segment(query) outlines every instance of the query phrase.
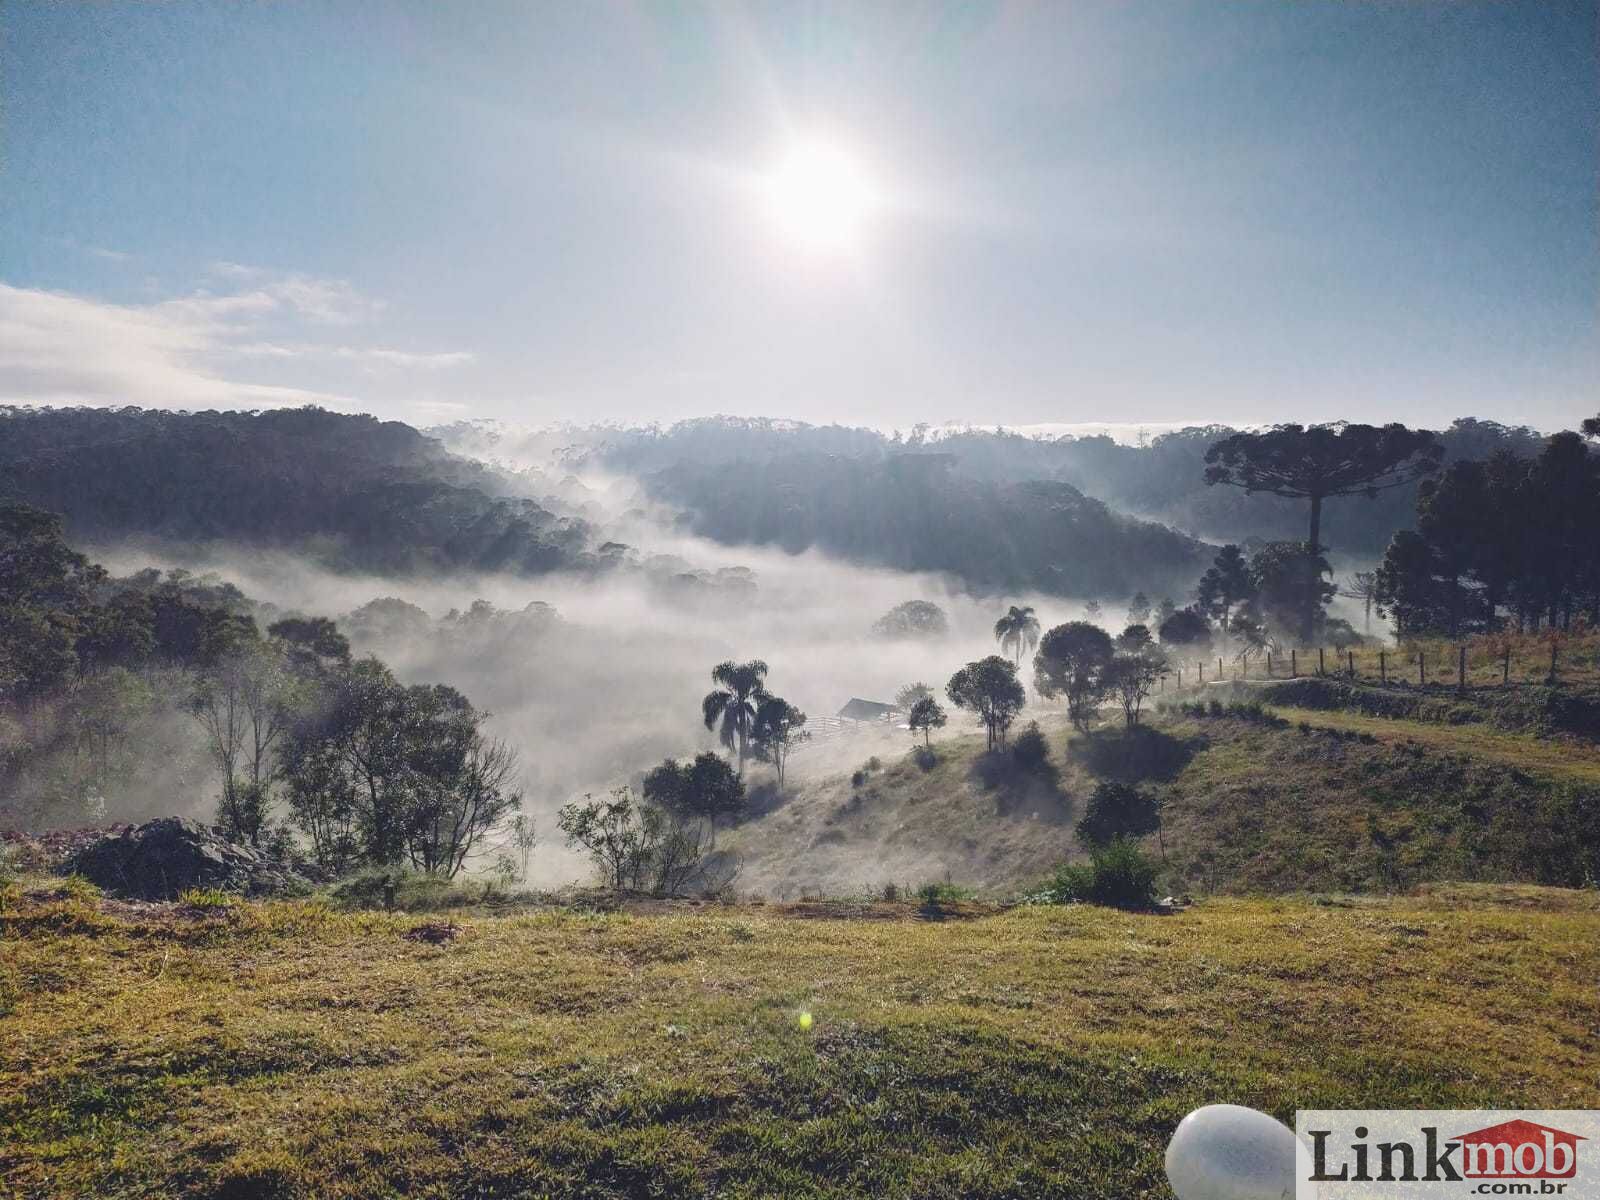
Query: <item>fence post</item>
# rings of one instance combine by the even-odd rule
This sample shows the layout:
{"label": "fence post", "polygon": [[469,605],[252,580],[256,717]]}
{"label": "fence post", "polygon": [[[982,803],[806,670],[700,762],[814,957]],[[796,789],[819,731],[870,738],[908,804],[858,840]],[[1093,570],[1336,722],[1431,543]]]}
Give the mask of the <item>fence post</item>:
{"label": "fence post", "polygon": [[1223,660],[1220,655],[1217,660],[1218,664],[1218,668],[1217,677],[1219,682],[1221,682],[1225,673],[1223,664]]}
{"label": "fence post", "polygon": [[1272,676],[1272,655],[1269,649],[1266,653],[1266,673],[1269,680]]}
{"label": "fence post", "polygon": [[1356,675],[1353,658],[1353,649],[1347,649],[1348,673],[1350,678],[1354,680]]}
{"label": "fence post", "polygon": [[1182,668],[1178,667],[1176,670],[1176,690],[1181,691],[1182,687]]}
{"label": "fence post", "polygon": [[1386,652],[1381,648],[1379,652],[1380,668],[1380,683],[1386,686]]}
{"label": "fence post", "polygon": [[1458,653],[1458,692],[1465,692],[1467,688],[1467,651],[1464,643],[1459,646]]}
{"label": "fence post", "polygon": [[1508,640],[1504,648],[1503,662],[1502,683],[1504,687],[1509,684],[1509,671],[1511,656],[1511,648]]}
{"label": "fence post", "polygon": [[1319,646],[1318,649],[1318,673],[1320,677],[1326,675],[1325,662],[1325,653],[1324,648]]}
{"label": "fence post", "polygon": [[1198,668],[1198,686],[1203,686],[1204,682],[1204,660],[1198,660],[1197,664]]}
{"label": "fence post", "polygon": [[1419,666],[1419,686],[1425,686],[1425,652],[1419,648],[1418,664]]}
{"label": "fence post", "polygon": [[1297,677],[1297,651],[1291,648],[1291,678]]}
{"label": "fence post", "polygon": [[1557,681],[1557,663],[1558,645],[1552,636],[1551,646],[1550,665],[1548,677],[1548,683],[1554,685]]}

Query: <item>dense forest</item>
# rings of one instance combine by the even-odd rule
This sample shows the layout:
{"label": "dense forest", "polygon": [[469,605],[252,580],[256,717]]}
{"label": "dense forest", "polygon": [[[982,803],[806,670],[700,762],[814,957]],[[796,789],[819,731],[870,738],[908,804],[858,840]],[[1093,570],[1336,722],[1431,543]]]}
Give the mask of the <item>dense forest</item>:
{"label": "dense forest", "polygon": [[998,483],[961,474],[952,455],[904,454],[874,459],[797,452],[721,463],[684,459],[648,479],[653,494],[685,512],[685,525],[695,533],[731,544],[778,545],[794,553],[814,546],[845,559],[899,569],[948,572],[979,592],[1023,588],[1071,596],[1124,595],[1141,588],[1167,592],[1190,577],[1206,556],[1203,544],[1165,527],[1123,516],[1068,484],[1050,480]]}
{"label": "dense forest", "polygon": [[[833,460],[862,464],[854,468],[833,466],[834,474],[871,476],[876,465],[913,456],[939,456],[950,474],[976,493],[986,483],[992,495],[1005,496],[1007,487],[1041,480],[1066,485],[1115,508],[1209,540],[1272,541],[1303,537],[1304,508],[1292,501],[1205,485],[1205,455],[1213,444],[1237,431],[1222,425],[1199,425],[1126,445],[1105,436],[1034,437],[998,429],[932,433],[921,426],[908,436],[837,426],[811,426],[795,422],[720,417],[683,422],[666,429],[613,430],[574,442],[573,461],[593,460],[647,478],[663,498],[692,505],[697,528],[717,536],[727,518],[713,482],[717,469],[725,464]],[[1354,497],[1330,501],[1324,519],[1325,542],[1340,554],[1373,560],[1383,553],[1393,532],[1410,524],[1418,495],[1417,483],[1370,498]],[[1465,418],[1436,433],[1444,462],[1485,459],[1502,451],[1529,458],[1540,452],[1545,438],[1533,429]],[[694,464],[693,473],[713,477],[704,484],[683,478],[684,463]],[[775,494],[779,484],[746,480]],[[783,487],[792,490],[797,482],[785,473]],[[901,468],[902,477],[917,478],[909,468]],[[768,503],[779,506],[785,498],[774,495]]]}
{"label": "dense forest", "polygon": [[69,536],[79,544],[146,538],[186,544],[220,542],[295,550],[336,568],[399,573],[436,569],[502,570],[529,574],[593,564],[587,523],[501,490],[498,476],[475,462],[455,456],[407,425],[313,409],[185,413],[136,409],[0,409],[0,499],[24,502],[62,516]]}

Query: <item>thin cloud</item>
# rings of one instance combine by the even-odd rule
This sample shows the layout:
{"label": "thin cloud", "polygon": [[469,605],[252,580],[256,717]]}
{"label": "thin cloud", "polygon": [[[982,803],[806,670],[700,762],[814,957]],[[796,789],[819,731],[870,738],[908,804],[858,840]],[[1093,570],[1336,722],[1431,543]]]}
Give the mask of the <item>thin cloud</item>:
{"label": "thin cloud", "polygon": [[228,378],[204,365],[204,358],[217,349],[218,315],[190,305],[118,305],[72,295],[0,284],[0,398],[12,403],[109,405],[120,404],[182,408],[233,407],[272,407],[313,403],[338,408],[355,407],[355,399],[323,391],[247,379]]}
{"label": "thin cloud", "polygon": [[88,296],[0,284],[0,402],[36,404],[135,405],[172,408],[257,407],[315,404],[342,410],[370,406],[341,387],[360,377],[393,379],[401,373],[435,373],[475,362],[472,352],[454,349],[430,351],[344,340],[318,341],[317,335],[367,324],[384,311],[384,304],[342,280],[221,262],[208,267],[205,287],[145,303],[116,303]]}
{"label": "thin cloud", "polygon": [[420,370],[438,370],[465,365],[475,361],[475,355],[467,351],[417,352],[381,347],[333,346],[302,343],[289,344],[268,342],[238,344],[234,349],[237,354],[249,357],[287,359],[311,359],[324,358],[350,361],[366,366],[380,366]]}

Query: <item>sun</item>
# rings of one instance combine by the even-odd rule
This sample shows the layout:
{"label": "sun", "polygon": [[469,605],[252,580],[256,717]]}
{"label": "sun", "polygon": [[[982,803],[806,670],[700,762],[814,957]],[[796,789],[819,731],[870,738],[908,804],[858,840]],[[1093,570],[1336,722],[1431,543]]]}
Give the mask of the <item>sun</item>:
{"label": "sun", "polygon": [[839,250],[854,247],[882,202],[876,188],[858,161],[838,147],[824,142],[804,142],[793,145],[766,178],[766,188],[774,216],[780,227],[794,241],[813,250]]}

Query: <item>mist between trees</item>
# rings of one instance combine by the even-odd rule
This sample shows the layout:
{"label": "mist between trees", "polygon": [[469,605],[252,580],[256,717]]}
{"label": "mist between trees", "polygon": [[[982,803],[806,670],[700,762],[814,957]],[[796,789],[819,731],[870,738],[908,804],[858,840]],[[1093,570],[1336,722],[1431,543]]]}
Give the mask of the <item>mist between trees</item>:
{"label": "mist between trees", "polygon": [[[655,548],[678,568],[598,581],[588,577],[395,579],[334,575],[288,555],[212,555],[173,575],[150,568],[145,550],[101,551],[110,575],[86,581],[87,607],[136,603],[132,595],[222,615],[205,619],[254,636],[182,647],[161,643],[117,662],[63,660],[61,676],[28,699],[25,736],[8,760],[7,821],[32,826],[117,822],[175,813],[233,822],[247,840],[303,816],[293,835],[309,845],[335,847],[330,863],[379,855],[436,867],[448,861],[451,839],[412,846],[368,811],[384,780],[362,764],[388,756],[439,801],[465,775],[467,794],[486,798],[467,825],[497,814],[497,830],[480,838],[465,870],[486,870],[502,851],[517,856],[508,821],[516,810],[535,820],[542,842],[530,862],[533,882],[555,884],[590,875],[585,856],[562,845],[555,816],[566,802],[628,785],[638,797],[645,773],[663,761],[722,749],[719,733],[706,727],[702,708],[716,663],[760,656],[768,665],[767,688],[815,718],[830,716],[854,696],[888,703],[912,679],[943,679],[962,662],[990,651],[996,601],[951,593],[938,578],[840,565],[821,556],[742,550],[663,535]],[[850,767],[848,739],[795,744],[788,769],[803,777]],[[911,599],[936,605],[947,619],[942,631],[873,629],[885,615]],[[251,704],[270,696],[317,712],[329,739],[319,742],[291,719],[256,721]],[[1031,597],[1040,610],[1070,615],[1078,606]],[[396,729],[386,742],[376,733],[379,716]],[[423,752],[435,734],[449,753]],[[348,639],[348,665],[336,639]],[[234,746],[220,762],[218,744]]]}
{"label": "mist between trees", "polygon": [[[195,547],[181,561],[130,546],[101,549],[104,571],[67,548],[50,516],[9,507],[4,568],[4,820],[23,825],[101,823],[175,813],[219,818],[244,840],[294,839],[335,871],[361,861],[406,862],[440,873],[485,869],[504,853],[524,862],[535,829],[546,837],[530,864],[534,882],[558,883],[588,875],[591,864],[556,838],[556,812],[580,797],[640,789],[649,769],[720,748],[704,707],[716,663],[765,662],[764,685],[797,710],[827,718],[851,698],[894,702],[914,680],[933,681],[905,710],[924,742],[946,721],[978,719],[998,745],[1028,696],[1060,701],[1080,725],[1097,706],[1116,703],[1130,725],[1190,660],[1247,675],[1299,647],[1376,645],[1386,613],[1430,631],[1451,617],[1461,631],[1509,623],[1566,625],[1586,616],[1595,592],[1592,562],[1579,543],[1593,494],[1593,455],[1566,454],[1568,434],[1520,474],[1524,511],[1562,482],[1572,483],[1570,513],[1490,598],[1475,557],[1452,577],[1436,569],[1464,525],[1443,522],[1444,499],[1463,492],[1472,463],[1423,483],[1418,535],[1432,548],[1418,579],[1429,604],[1404,608],[1394,550],[1379,570],[1335,580],[1323,552],[1303,542],[1251,542],[1220,548],[1186,594],[1071,603],[1038,595],[972,597],[935,575],[844,565],[815,552],[788,554],[673,534],[644,514],[634,522],[630,568],[613,572],[389,578],[328,573],[293,555]],[[801,777],[851,767],[849,740],[795,744],[787,770]]]}

